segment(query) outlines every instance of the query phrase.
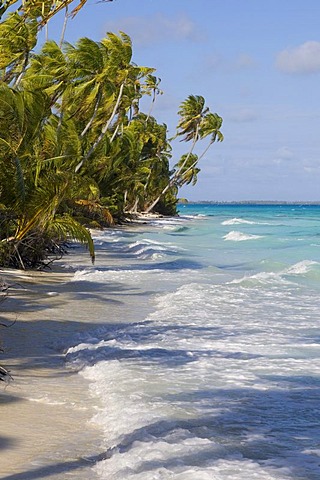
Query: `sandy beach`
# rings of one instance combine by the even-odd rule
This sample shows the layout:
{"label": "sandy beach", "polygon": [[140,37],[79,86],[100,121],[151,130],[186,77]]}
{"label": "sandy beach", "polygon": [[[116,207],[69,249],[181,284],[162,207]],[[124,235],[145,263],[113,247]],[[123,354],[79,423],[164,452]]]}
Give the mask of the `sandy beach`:
{"label": "sandy beach", "polygon": [[[1,306],[1,318],[7,323],[15,321],[13,326],[1,329],[1,339],[4,351],[0,361],[11,373],[13,380],[7,385],[0,383],[1,420],[0,451],[0,475],[3,480],[22,480],[51,477],[56,479],[69,478],[88,478],[86,471],[99,454],[99,430],[89,422],[92,415],[93,404],[84,385],[85,380],[74,372],[67,370],[64,363],[62,347],[66,345],[65,341],[88,327],[84,308],[82,319],[77,313],[77,320],[72,320],[73,303],[79,293],[79,286],[68,282],[71,275],[67,273],[43,272],[2,271],[1,275],[10,286],[8,296]],[[64,443],[68,437],[68,444]]]}

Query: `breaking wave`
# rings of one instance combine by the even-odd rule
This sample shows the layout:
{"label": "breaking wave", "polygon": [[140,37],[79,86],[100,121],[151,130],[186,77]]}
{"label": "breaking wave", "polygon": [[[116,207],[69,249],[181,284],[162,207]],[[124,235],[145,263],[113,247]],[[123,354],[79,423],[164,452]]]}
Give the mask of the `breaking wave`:
{"label": "breaking wave", "polygon": [[234,241],[236,242],[250,240],[254,240],[259,239],[264,237],[259,235],[246,234],[236,231],[231,231],[223,237],[226,241]]}

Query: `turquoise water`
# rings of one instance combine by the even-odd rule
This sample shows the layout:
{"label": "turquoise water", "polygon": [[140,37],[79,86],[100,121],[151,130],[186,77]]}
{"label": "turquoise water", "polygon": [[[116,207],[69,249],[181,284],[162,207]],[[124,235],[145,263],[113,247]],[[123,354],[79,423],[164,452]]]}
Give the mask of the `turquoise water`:
{"label": "turquoise water", "polygon": [[[80,374],[90,381],[92,398],[96,400],[96,412],[92,420],[104,433],[105,459],[95,464],[94,471],[101,479],[142,480],[164,479],[187,480],[315,480],[320,478],[319,328],[320,294],[320,206],[266,205],[183,205],[177,218],[153,220],[145,224],[94,233],[97,246],[97,264],[90,268],[79,265],[72,282],[83,282],[99,294],[94,301],[106,305],[93,320],[98,326],[77,340],[66,354],[68,368],[80,368]],[[110,297],[110,285],[115,293]]]}

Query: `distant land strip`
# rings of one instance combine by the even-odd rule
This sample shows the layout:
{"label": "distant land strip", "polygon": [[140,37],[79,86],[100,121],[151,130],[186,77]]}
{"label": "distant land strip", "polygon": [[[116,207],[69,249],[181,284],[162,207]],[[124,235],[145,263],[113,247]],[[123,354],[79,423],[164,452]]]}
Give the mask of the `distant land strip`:
{"label": "distant land strip", "polygon": [[207,200],[199,201],[191,201],[184,199],[178,200],[178,205],[186,204],[193,205],[205,204],[212,205],[320,205],[320,201],[262,201],[264,200],[258,201],[205,201]]}

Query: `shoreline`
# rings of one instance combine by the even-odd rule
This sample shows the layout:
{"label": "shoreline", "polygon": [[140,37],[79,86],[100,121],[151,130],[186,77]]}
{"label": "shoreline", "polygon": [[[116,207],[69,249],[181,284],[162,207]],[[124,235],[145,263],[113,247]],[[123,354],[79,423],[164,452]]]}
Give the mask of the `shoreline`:
{"label": "shoreline", "polygon": [[[13,378],[7,384],[0,382],[0,399],[2,418],[2,430],[0,434],[0,475],[4,480],[33,480],[48,475],[63,480],[66,473],[77,480],[96,478],[92,465],[106,455],[102,447],[103,433],[92,421],[95,406],[89,390],[90,382],[66,367],[64,352],[72,345],[72,339],[96,325],[88,321],[91,312],[86,310],[86,303],[81,305],[82,312],[79,316],[79,301],[89,295],[88,288],[93,288],[82,282],[72,282],[73,274],[78,268],[92,268],[90,257],[82,246],[73,249],[61,259],[53,262],[51,270],[41,271],[6,269],[0,269],[0,279],[9,284],[8,294],[1,304],[0,317],[4,323],[13,325],[0,331],[0,344],[3,348],[0,363]],[[155,214],[138,214],[122,225],[116,225],[115,228],[129,228],[150,223],[164,216]],[[60,440],[61,430],[70,442],[70,455],[63,461],[58,458],[65,448],[64,442]],[[128,314],[123,306],[116,318],[125,322]],[[110,302],[117,302],[117,292],[110,289]],[[70,271],[62,267],[64,263],[69,263]],[[51,452],[56,452],[57,458],[53,461]],[[112,321],[112,313],[106,322]],[[84,437],[83,443],[77,440]]]}

